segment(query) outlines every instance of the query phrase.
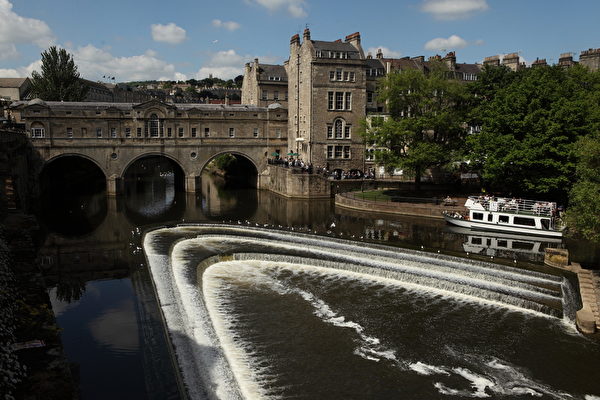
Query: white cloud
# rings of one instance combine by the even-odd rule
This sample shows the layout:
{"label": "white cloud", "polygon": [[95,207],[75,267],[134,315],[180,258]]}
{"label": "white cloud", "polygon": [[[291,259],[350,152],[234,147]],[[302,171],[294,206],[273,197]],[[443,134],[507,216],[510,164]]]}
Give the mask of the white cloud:
{"label": "white cloud", "polygon": [[234,31],[240,28],[242,26],[238,23],[233,21],[222,21],[218,19],[213,19],[212,24],[214,27],[226,29],[230,31]]}
{"label": "white cloud", "polygon": [[178,26],[174,23],[170,23],[166,25],[159,24],[155,24],[151,25],[152,39],[158,42],[163,42],[171,44],[178,44],[183,42],[186,38],[186,31],[182,28]]}
{"label": "white cloud", "polygon": [[[215,77],[223,79],[231,79],[243,74],[243,68],[245,63],[256,58],[250,55],[238,55],[235,50],[231,49],[213,53],[207,63],[206,63],[196,72],[195,77],[197,79],[202,79],[206,78],[211,74]],[[272,64],[276,63],[279,60],[275,57],[264,56],[259,58],[259,62],[263,63]]]}
{"label": "white cloud", "polygon": [[379,46],[375,47],[371,47],[367,49],[367,53],[371,53],[372,57],[376,57],[378,50],[381,50],[385,58],[399,58],[402,54],[398,51],[390,50],[389,48],[382,46]]}
{"label": "white cloud", "polygon": [[0,0],[0,59],[16,58],[19,54],[15,45],[24,44],[34,44],[42,48],[46,48],[54,42],[54,36],[51,30],[46,23],[38,19],[26,18],[18,15],[12,11],[12,3],[8,0]]}
{"label": "white cloud", "polygon": [[306,11],[307,4],[305,0],[246,0],[247,3],[252,4],[257,4],[266,8],[270,11],[273,12],[277,11],[281,9],[285,9],[292,17],[299,18],[305,17],[308,15]]}
{"label": "white cloud", "polygon": [[422,11],[432,14],[436,19],[447,20],[461,19],[469,17],[476,13],[486,11],[489,7],[486,0],[424,0],[422,7]]}
{"label": "white cloud", "polygon": [[105,75],[115,76],[117,81],[146,80],[156,79],[169,80],[186,80],[185,75],[176,71],[174,65],[158,58],[156,52],[152,50],[148,50],[144,54],[125,57],[118,57],[113,55],[107,50],[98,48],[90,44],[73,51],[73,55],[75,62],[82,77],[92,80],[96,80]]}
{"label": "white cloud", "polygon": [[436,38],[431,40],[426,43],[424,47],[426,50],[437,51],[446,51],[450,50],[463,48],[467,46],[468,42],[457,35],[453,35],[447,38]]}
{"label": "white cloud", "polygon": [[41,60],[37,60],[26,66],[10,69],[0,69],[0,77],[15,78],[30,77],[33,70],[40,71],[41,67]]}

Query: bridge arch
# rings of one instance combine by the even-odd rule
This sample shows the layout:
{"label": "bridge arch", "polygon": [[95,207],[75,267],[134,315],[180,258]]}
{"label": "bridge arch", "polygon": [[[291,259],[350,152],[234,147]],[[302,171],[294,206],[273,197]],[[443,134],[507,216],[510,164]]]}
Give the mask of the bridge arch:
{"label": "bridge arch", "polygon": [[200,168],[201,173],[209,163],[216,158],[221,155],[230,154],[243,157],[252,163],[258,174],[259,168],[259,163],[251,156],[245,153],[239,151],[233,150],[224,150],[210,155],[203,163]]}
{"label": "bridge arch", "polygon": [[93,163],[103,174],[106,179],[109,174],[105,167],[102,164],[102,163],[86,154],[77,152],[66,152],[64,153],[60,153],[45,160],[44,162],[44,166],[42,167],[42,171],[50,164],[55,161],[62,158],[73,157],[78,157],[84,159]]}
{"label": "bridge arch", "polygon": [[125,174],[130,167],[135,163],[144,158],[151,157],[163,157],[168,159],[177,165],[185,176],[187,176],[188,172],[185,167],[180,160],[176,157],[172,155],[162,152],[155,151],[145,152],[146,153],[137,154],[130,158],[130,160],[123,164],[120,172],[119,173],[119,178],[125,178]]}

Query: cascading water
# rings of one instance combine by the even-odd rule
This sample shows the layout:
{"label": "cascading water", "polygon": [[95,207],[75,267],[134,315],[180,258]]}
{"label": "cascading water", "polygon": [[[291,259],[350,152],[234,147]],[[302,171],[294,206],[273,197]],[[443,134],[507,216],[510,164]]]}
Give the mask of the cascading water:
{"label": "cascading water", "polygon": [[[548,398],[592,398],[600,392],[600,382],[575,383],[568,379],[586,360],[599,366],[600,347],[577,334],[572,323],[572,294],[562,295],[569,286],[563,277],[510,267],[350,241],[254,227],[219,225],[192,225],[154,230],[145,235],[144,245],[162,310],[191,398],[446,398],[453,397]],[[561,344],[560,354],[536,344],[536,340]],[[557,368],[538,368],[538,364]]]}

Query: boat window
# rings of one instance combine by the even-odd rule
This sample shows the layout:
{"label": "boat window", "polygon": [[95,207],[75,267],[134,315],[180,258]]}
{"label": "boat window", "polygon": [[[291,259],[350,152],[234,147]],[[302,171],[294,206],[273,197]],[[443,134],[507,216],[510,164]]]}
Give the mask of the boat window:
{"label": "boat window", "polygon": [[498,247],[502,247],[506,248],[508,247],[507,242],[506,240],[498,240],[497,245]]}
{"label": "boat window", "polygon": [[473,215],[473,219],[476,220],[483,220],[483,213],[478,213],[474,212]]}
{"label": "boat window", "polygon": [[499,218],[499,222],[502,223],[509,223],[509,216],[505,215],[500,215]]}
{"label": "boat window", "polygon": [[475,238],[472,238],[472,244],[477,245],[481,245],[482,243],[482,238],[477,237],[473,237]]}
{"label": "boat window", "polygon": [[493,219],[493,214],[489,213],[491,214],[488,214],[488,221],[490,221],[490,223]]}
{"label": "boat window", "polygon": [[513,243],[513,249],[528,250],[532,250],[534,246],[534,243],[528,242],[524,242],[516,241],[514,242]]}
{"label": "boat window", "polygon": [[517,217],[515,215],[514,220],[514,224],[518,225],[531,226],[535,226],[535,221],[533,218]]}
{"label": "boat window", "polygon": [[541,219],[541,223],[542,229],[547,230],[551,229],[550,228],[550,220],[548,219]]}

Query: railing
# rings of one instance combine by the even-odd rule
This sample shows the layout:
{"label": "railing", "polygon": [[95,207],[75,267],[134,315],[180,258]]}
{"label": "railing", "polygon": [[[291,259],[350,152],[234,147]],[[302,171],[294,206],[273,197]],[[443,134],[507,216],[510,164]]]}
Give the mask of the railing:
{"label": "railing", "polygon": [[484,196],[470,196],[465,205],[469,209],[475,210],[479,209],[483,211],[500,212],[515,214],[535,215],[540,216],[553,217],[556,215],[557,207],[556,203],[550,202],[512,198]]}

